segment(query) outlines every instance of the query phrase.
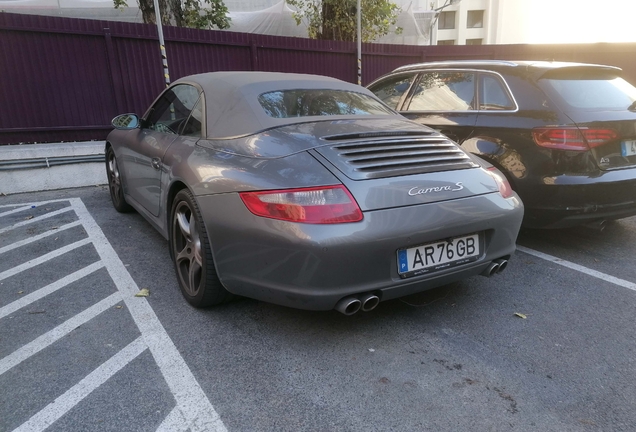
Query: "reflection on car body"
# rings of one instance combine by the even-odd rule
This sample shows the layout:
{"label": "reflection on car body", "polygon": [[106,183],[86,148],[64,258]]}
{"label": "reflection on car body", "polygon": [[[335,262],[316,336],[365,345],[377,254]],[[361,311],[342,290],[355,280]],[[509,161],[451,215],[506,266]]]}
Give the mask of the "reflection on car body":
{"label": "reflection on car body", "polygon": [[[106,146],[106,163],[112,202],[118,211],[135,209],[168,239],[180,287],[185,299],[198,308],[218,304],[238,295],[302,309],[337,310],[346,314],[374,309],[379,302],[432,288],[474,275],[491,275],[504,268],[513,250],[523,215],[523,206],[498,169],[465,152],[440,133],[403,118],[366,89],[331,78],[310,75],[244,72],[218,72],[184,77],[165,90],[142,117],[115,118]],[[435,244],[436,257],[429,252]]]}

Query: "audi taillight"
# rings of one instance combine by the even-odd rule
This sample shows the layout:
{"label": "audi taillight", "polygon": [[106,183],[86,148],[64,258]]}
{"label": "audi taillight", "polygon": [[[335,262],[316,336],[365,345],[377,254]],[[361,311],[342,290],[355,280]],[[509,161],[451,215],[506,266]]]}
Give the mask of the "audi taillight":
{"label": "audi taillight", "polygon": [[532,132],[533,138],[536,144],[545,148],[565,150],[584,151],[600,146],[618,138],[618,134],[614,130],[608,129],[595,129],[571,127],[555,127],[553,128],[534,128]]}
{"label": "audi taillight", "polygon": [[244,192],[239,194],[249,211],[258,216],[286,221],[316,224],[329,224],[355,222],[363,220],[363,215],[358,205],[348,190],[342,185],[334,186],[254,192]]}
{"label": "audi taillight", "polygon": [[513,191],[511,186],[509,182],[505,176],[495,167],[491,167],[487,169],[489,174],[493,177],[499,189],[499,191],[503,198],[508,198],[513,195]]}

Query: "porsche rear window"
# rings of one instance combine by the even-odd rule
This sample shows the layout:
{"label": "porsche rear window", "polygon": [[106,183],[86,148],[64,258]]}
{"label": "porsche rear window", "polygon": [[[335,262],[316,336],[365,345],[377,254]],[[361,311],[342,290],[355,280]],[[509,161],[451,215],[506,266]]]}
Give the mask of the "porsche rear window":
{"label": "porsche rear window", "polygon": [[260,105],[271,118],[284,118],[314,116],[353,115],[391,115],[395,114],[392,110],[373,98],[364,94],[339,90],[307,89],[303,90],[286,90],[263,93],[258,98]]}
{"label": "porsche rear window", "polygon": [[585,77],[582,76],[570,79],[542,79],[538,81],[549,93],[558,95],[556,102],[566,111],[571,110],[625,110],[636,101],[636,88],[620,77],[607,78],[603,77]]}

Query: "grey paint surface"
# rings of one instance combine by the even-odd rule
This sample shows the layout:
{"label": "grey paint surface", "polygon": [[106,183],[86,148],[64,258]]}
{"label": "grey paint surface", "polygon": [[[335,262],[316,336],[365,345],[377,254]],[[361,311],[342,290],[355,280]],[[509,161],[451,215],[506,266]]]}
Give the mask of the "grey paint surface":
{"label": "grey paint surface", "polygon": [[[331,88],[365,93],[375,98],[369,91],[334,79],[309,75],[234,73],[205,74],[188,77],[174,84],[189,83],[202,90],[205,103],[203,131],[208,130],[208,138],[200,140],[141,129],[115,130],[109,135],[107,145],[113,148],[122,173],[127,201],[168,238],[170,198],[176,188],[187,187],[193,192],[202,211],[219,277],[229,292],[280,304],[307,309],[329,310],[344,296],[375,291],[384,299],[394,298],[479,274],[495,259],[507,258],[512,254],[524,207],[516,195],[503,199],[492,176],[485,169],[488,165],[469,155],[443,136],[394,114],[379,117],[360,115],[279,119],[268,118],[256,100],[260,93],[278,88]],[[345,184],[365,215],[361,222],[324,225],[301,224],[254,216],[241,201],[238,192],[322,186]],[[397,275],[397,250],[474,233],[481,234],[481,254],[478,261],[403,280]],[[340,154],[325,149],[345,143],[358,147],[372,146],[366,160],[376,157],[374,147],[396,138],[425,140],[416,146],[446,145],[455,153],[442,163],[423,162],[420,154],[405,150],[396,160],[409,166],[395,168],[391,158],[387,167],[374,168],[373,179],[351,173],[362,171],[355,162],[342,163]],[[251,135],[233,139],[210,139],[210,124],[218,120],[224,117],[230,130],[244,119],[248,124],[239,132],[252,131]],[[398,142],[390,145],[401,152],[406,144]]]}

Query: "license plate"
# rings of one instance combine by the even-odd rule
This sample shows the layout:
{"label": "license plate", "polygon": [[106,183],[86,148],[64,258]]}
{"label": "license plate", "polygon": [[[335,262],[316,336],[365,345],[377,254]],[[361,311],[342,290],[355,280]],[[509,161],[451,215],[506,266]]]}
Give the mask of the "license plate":
{"label": "license plate", "polygon": [[627,140],[621,142],[621,153],[623,157],[632,156],[632,155],[636,155],[636,140]]}
{"label": "license plate", "polygon": [[442,240],[411,248],[397,250],[398,267],[398,272],[403,278],[432,272],[452,267],[477,260],[481,254],[479,238],[479,234],[476,233],[471,235],[458,237],[446,240]]}

